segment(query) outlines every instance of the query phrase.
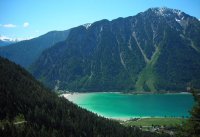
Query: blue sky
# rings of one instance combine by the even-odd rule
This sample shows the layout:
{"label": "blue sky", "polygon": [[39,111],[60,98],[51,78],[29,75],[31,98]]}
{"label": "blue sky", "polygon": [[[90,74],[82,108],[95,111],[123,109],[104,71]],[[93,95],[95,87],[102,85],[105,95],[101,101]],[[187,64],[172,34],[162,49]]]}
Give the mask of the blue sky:
{"label": "blue sky", "polygon": [[13,38],[29,38],[38,36],[52,30],[65,30],[83,24],[87,23],[91,23],[103,19],[107,19],[111,20],[120,17],[124,17],[136,15],[137,13],[142,12],[152,7],[165,7],[178,9],[183,11],[195,17],[200,19],[200,0],[0,0],[0,35]]}

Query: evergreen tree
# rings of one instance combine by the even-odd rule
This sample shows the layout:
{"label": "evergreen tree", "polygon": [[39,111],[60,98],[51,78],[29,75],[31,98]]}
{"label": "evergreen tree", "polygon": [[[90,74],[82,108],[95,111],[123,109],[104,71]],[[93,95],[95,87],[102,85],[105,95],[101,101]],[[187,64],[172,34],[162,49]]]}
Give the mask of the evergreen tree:
{"label": "evergreen tree", "polygon": [[194,90],[193,88],[192,92],[194,97],[195,103],[194,107],[193,108],[190,112],[191,116],[186,123],[184,123],[182,127],[181,126],[177,134],[178,137],[200,137],[200,94],[199,90]]}

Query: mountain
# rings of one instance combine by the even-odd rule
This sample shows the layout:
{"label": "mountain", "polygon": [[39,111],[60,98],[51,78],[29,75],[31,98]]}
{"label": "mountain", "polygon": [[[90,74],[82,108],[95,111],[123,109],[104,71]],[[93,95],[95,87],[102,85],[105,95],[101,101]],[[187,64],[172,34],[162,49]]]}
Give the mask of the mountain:
{"label": "mountain", "polygon": [[86,110],[81,108],[62,97],[58,97],[55,93],[47,89],[40,83],[33,78],[26,70],[15,64],[11,62],[6,59],[0,57],[0,113],[0,136],[5,137],[7,136],[12,137],[28,137],[32,136],[43,137],[59,137],[63,136],[78,137],[103,137],[107,136],[112,137],[160,137],[167,137],[168,135],[152,133],[150,132],[143,132],[135,127],[125,127],[121,125],[117,122],[104,118],[98,116]]}
{"label": "mountain", "polygon": [[65,31],[54,31],[48,32],[48,33],[33,39],[21,41],[14,44],[4,47],[0,47],[0,56],[7,58],[12,61],[13,61],[18,64],[19,64],[24,67],[27,68],[37,59],[42,52],[44,50],[50,47],[56,43],[60,41],[62,41],[66,39],[70,31],[71,30],[67,30]]}
{"label": "mountain", "polygon": [[7,37],[3,36],[0,35],[0,47],[3,46],[5,46],[18,42],[18,41]]}
{"label": "mountain", "polygon": [[8,41],[4,41],[0,40],[0,47],[2,46],[6,46],[14,43],[16,42]]}
{"label": "mountain", "polygon": [[140,13],[135,16],[131,16],[126,18],[119,18],[111,21],[105,20],[98,21],[93,23],[72,28],[68,37],[65,41],[56,44],[50,48],[44,51],[42,55],[38,59],[32,66],[32,74],[51,88],[59,87],[59,89],[77,91],[135,91],[185,91],[188,85],[192,85],[199,88],[200,76],[200,22],[195,18],[179,10],[166,8],[151,8],[146,11]]}

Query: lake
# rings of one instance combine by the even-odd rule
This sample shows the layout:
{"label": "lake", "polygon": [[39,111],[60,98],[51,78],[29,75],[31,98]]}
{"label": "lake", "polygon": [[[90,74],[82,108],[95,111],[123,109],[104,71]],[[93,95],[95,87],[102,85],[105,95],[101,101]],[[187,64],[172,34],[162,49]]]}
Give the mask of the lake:
{"label": "lake", "polygon": [[192,107],[194,103],[193,96],[190,94],[136,94],[132,94],[110,93],[76,93],[74,94],[65,94],[65,97],[69,100],[83,108],[98,114],[99,115],[110,118],[124,118],[147,117],[187,117],[189,116],[189,112],[188,112]]}

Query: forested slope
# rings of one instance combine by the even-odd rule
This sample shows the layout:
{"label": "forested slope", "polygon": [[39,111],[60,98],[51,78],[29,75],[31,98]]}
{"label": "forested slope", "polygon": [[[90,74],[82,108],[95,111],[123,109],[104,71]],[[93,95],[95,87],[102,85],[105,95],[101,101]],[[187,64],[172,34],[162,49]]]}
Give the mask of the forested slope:
{"label": "forested slope", "polygon": [[[130,127],[124,127],[117,122],[107,119],[98,116],[73,104],[64,98],[63,97],[59,97],[54,93],[47,89],[34,79],[31,75],[18,65],[0,57],[0,136],[5,137],[9,136],[10,137],[31,137],[29,136],[46,137],[72,136],[77,137],[77,136],[84,137],[104,137],[108,136],[119,137],[126,137],[130,136],[137,137],[144,137],[166,136],[162,135],[148,132],[141,132],[138,128]],[[17,119],[17,117],[21,117],[21,119]]]}

